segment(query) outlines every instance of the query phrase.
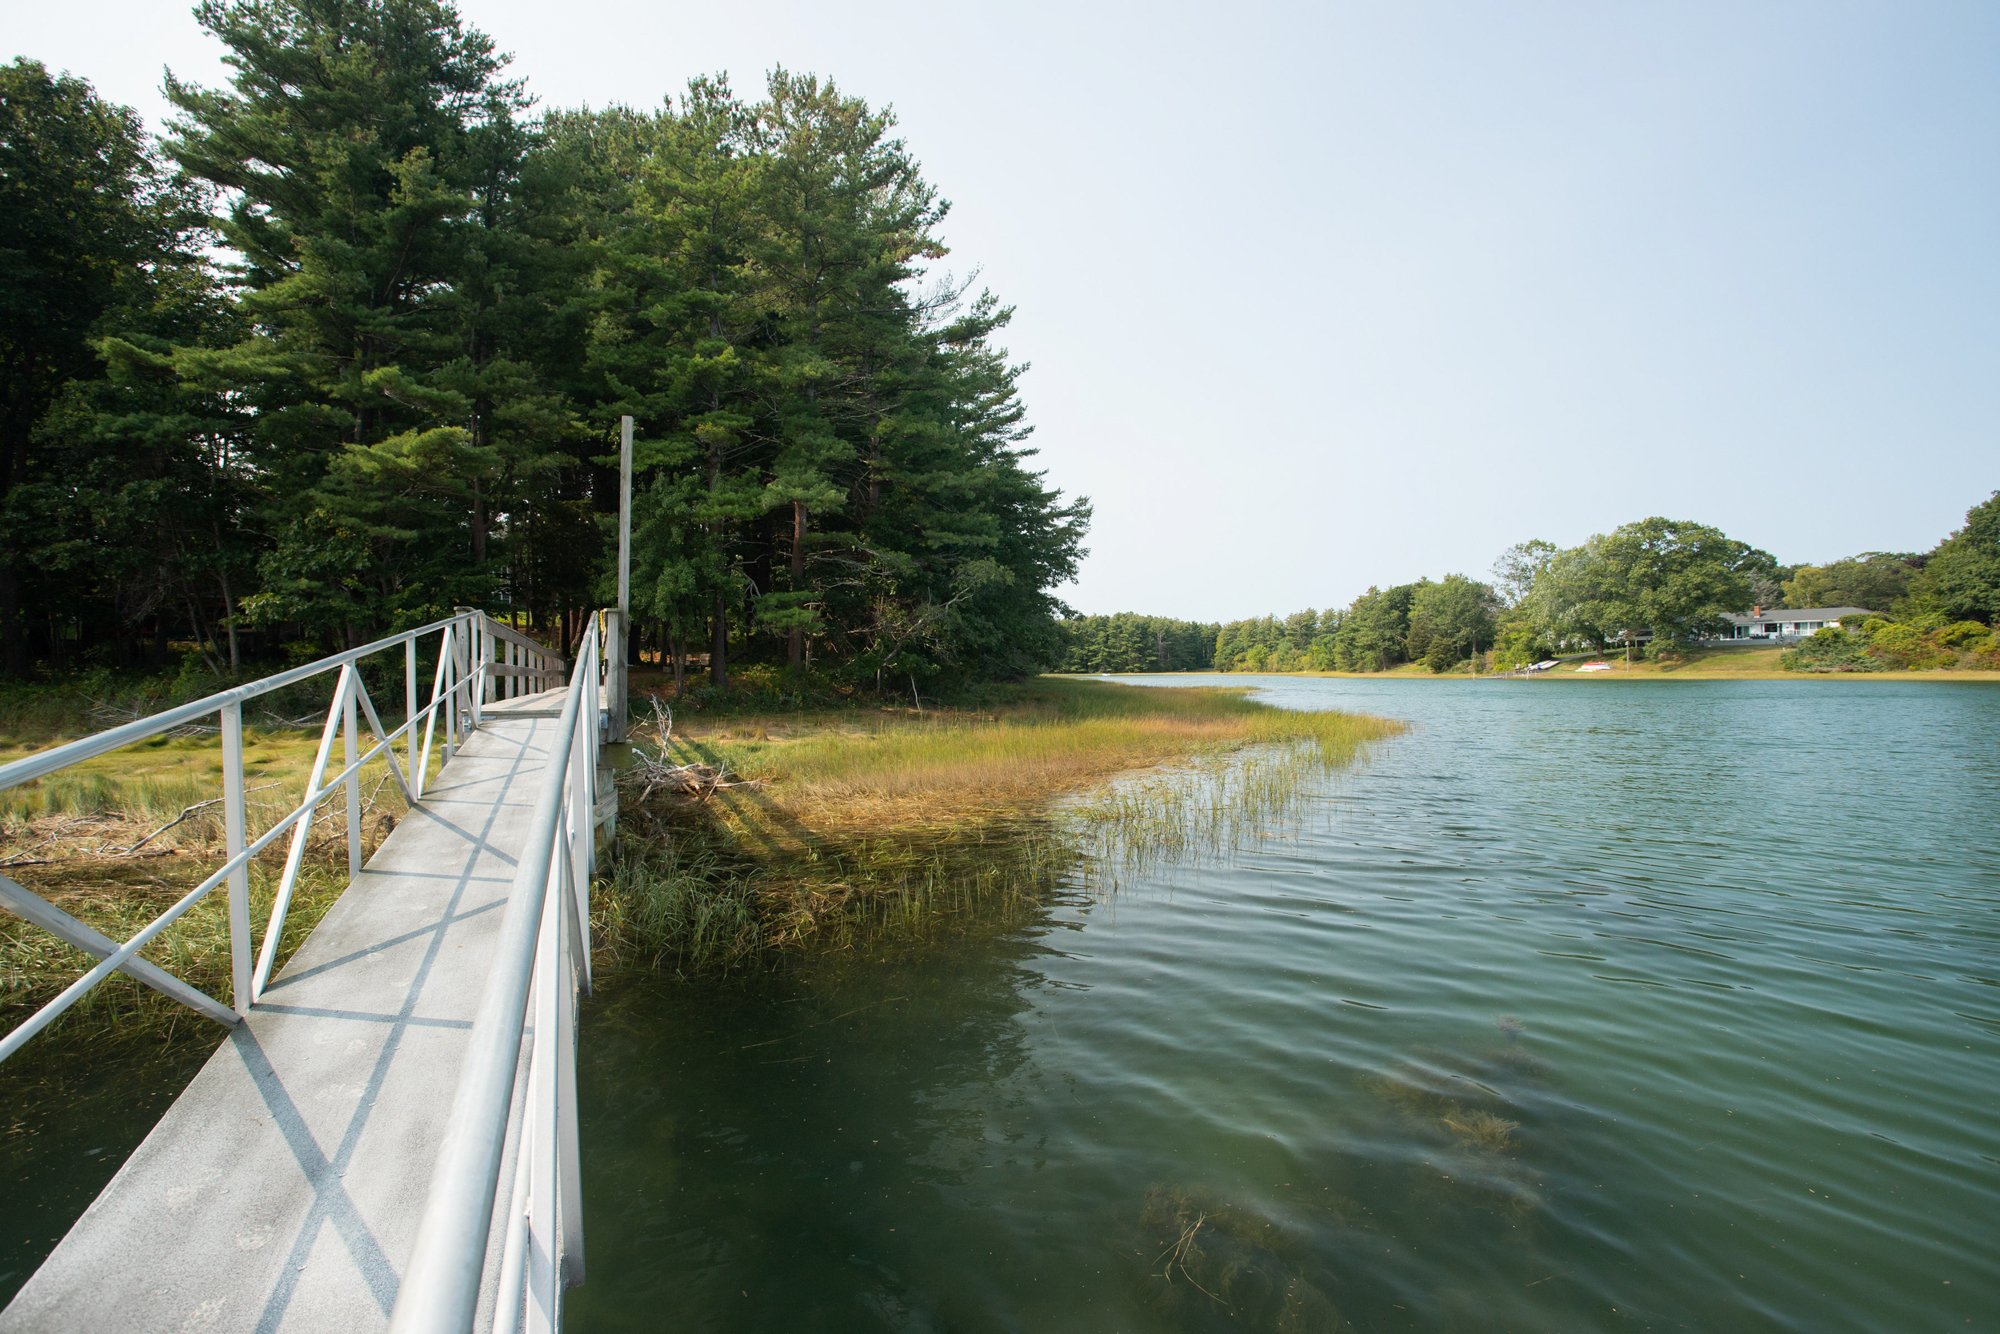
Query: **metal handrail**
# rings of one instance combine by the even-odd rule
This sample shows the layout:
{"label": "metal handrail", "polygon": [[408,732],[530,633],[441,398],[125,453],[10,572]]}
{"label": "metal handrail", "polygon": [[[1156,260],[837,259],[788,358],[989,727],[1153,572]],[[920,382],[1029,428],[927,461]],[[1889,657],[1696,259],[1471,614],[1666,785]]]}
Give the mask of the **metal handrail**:
{"label": "metal handrail", "polygon": [[[114,942],[1,874],[0,904],[100,958],[95,966],[0,1041],[3,1061],[110,974],[121,970],[225,1025],[241,1022],[268,982],[314,815],[338,790],[346,793],[350,872],[361,869],[359,772],[379,756],[412,805],[420,804],[440,719],[446,759],[482,719],[485,708],[560,679],[565,663],[554,651],[475,610],[461,608],[451,617],[0,766],[0,791],[212,715],[220,717],[227,857],[222,865],[123,943]],[[417,1238],[391,1327],[424,1332],[473,1328],[495,1216],[495,1193],[510,1148],[515,1169],[504,1214],[495,1329],[555,1330],[560,1322],[561,1291],[583,1278],[580,1165],[575,1108],[577,993],[590,984],[588,889],[594,866],[599,749],[606,721],[600,697],[623,699],[623,616],[608,610],[589,619],[551,743],[549,781],[534,810]],[[338,673],[303,800],[252,841],[245,828],[242,705],[247,701],[328,672]],[[234,1009],[138,957],[144,947],[224,882],[229,886]],[[248,899],[248,863],[289,833],[292,841],[254,968]],[[405,720],[386,731],[359,669],[364,659],[399,645],[405,649]],[[437,661],[428,704],[418,708],[418,641],[436,635]],[[340,765],[329,777],[336,734],[344,741]],[[530,1041],[524,1085],[518,1078],[524,1036]],[[375,742],[363,751],[359,732],[364,720]],[[622,648],[615,662],[603,650],[608,639]]]}
{"label": "metal handrail", "polygon": [[[0,1040],[2,1062],[114,971],[122,971],[220,1023],[235,1024],[260,996],[271,974],[314,814],[337,789],[345,790],[350,876],[360,871],[362,847],[359,772],[364,765],[386,753],[391,774],[412,805],[421,800],[438,718],[443,715],[445,759],[478,721],[488,696],[559,677],[561,658],[476,610],[461,609],[451,617],[182,705],[0,766],[0,792],[212,715],[218,716],[222,742],[226,858],[221,867],[120,945],[10,878],[0,874],[0,905],[100,959],[97,964]],[[248,701],[334,670],[339,674],[304,799],[252,842],[247,840],[242,706]],[[230,887],[230,926],[234,1006],[228,1006],[139,957],[138,952],[226,880]],[[289,831],[293,837],[254,971],[248,893],[248,863]],[[399,645],[405,649],[405,722],[386,732],[358,668],[363,660]],[[427,706],[417,708],[418,641],[438,635],[438,662]],[[326,777],[336,730],[344,737],[343,767],[330,779]],[[357,735],[363,714],[376,743],[362,753]],[[510,669],[504,678],[493,669],[503,641]],[[396,743],[407,738],[406,755],[398,756]]]}
{"label": "metal handrail", "polygon": [[[537,801],[514,882],[409,1264],[391,1317],[391,1334],[443,1334],[474,1329],[506,1150],[515,1143],[515,1176],[508,1186],[494,1329],[557,1329],[561,1289],[582,1279],[582,1239],[575,1109],[575,1000],[578,983],[588,986],[588,888],[594,854],[594,808],[600,728],[603,624],[616,612],[595,615],[584,635],[550,746],[549,783]],[[521,1047],[528,1028],[531,997],[534,1019],[525,1090],[519,1084]]]}
{"label": "metal handrail", "polygon": [[215,714],[232,703],[236,705],[368,657],[380,651],[450,627],[465,619],[457,615],[249,683],[211,695],[0,766],[0,791]]}

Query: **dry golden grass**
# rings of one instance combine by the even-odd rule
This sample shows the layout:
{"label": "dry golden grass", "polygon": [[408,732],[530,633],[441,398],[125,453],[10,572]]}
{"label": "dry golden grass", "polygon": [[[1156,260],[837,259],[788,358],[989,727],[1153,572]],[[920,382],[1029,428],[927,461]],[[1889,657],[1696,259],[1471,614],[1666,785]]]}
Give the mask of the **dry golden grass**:
{"label": "dry golden grass", "polygon": [[[1117,775],[1261,744],[1304,743],[1329,764],[1345,763],[1364,744],[1399,732],[1400,724],[1365,716],[1280,710],[1249,699],[1240,690],[1216,688],[1147,688],[1084,680],[1046,678],[1023,687],[995,707],[977,711],[894,712],[791,718],[761,717],[679,723],[668,750],[675,759],[724,767],[747,783],[717,794],[727,818],[758,827],[762,840],[797,849],[821,837],[940,828],[1019,814]],[[657,743],[640,733],[636,744]]]}
{"label": "dry golden grass", "polygon": [[[128,938],[215,871],[225,860],[219,737],[210,735],[152,739],[0,793],[0,871],[117,941]],[[31,924],[0,911],[0,1029],[11,1027],[87,971],[96,961]],[[250,730],[245,736],[246,822],[252,840],[274,825],[302,798],[318,739],[318,731]],[[144,949],[145,958],[226,1002],[231,968],[225,891],[217,888]],[[281,960],[295,949],[347,885],[345,806],[336,792],[316,813],[297,892],[287,918]],[[114,1024],[171,1025],[182,1013],[177,1005],[117,974],[86,995],[36,1045],[95,1038]],[[364,853],[372,853],[407,808],[380,757],[362,769]],[[278,839],[250,865],[253,930],[261,934],[290,839]],[[0,742],[0,761],[31,752],[25,744]],[[338,772],[342,751],[337,743],[330,772]]]}
{"label": "dry golden grass", "polygon": [[[783,949],[853,942],[857,923],[918,935],[940,920],[970,920],[973,907],[1030,903],[1083,859],[1148,850],[1170,857],[1230,839],[1278,814],[1311,774],[1348,763],[1365,744],[1399,732],[1401,724],[1363,716],[1276,710],[1234,689],[1147,688],[1076,679],[1045,678],[997,694],[986,708],[924,711],[886,709],[680,720],[663,747],[669,759],[725,772],[728,780],[700,802],[677,799],[621,815],[621,848],[600,900],[599,924],[610,953],[683,968],[725,964]],[[657,753],[661,737],[638,728],[634,746]],[[1114,777],[1157,769],[1159,780],[1109,783]],[[1220,757],[1248,747],[1260,756],[1223,766]],[[1065,806],[1066,820],[1052,818],[1061,798],[1097,793]]]}

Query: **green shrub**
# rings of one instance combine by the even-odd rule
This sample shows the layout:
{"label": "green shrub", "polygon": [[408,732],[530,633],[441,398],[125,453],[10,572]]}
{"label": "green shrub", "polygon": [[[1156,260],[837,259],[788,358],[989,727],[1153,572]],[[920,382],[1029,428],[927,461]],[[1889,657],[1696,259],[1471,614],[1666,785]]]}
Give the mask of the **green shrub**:
{"label": "green shrub", "polygon": [[1925,670],[1955,665],[1955,655],[1940,644],[1915,623],[1885,624],[1870,637],[1867,652],[1887,667],[1903,670]]}
{"label": "green shrub", "polygon": [[1884,662],[1870,655],[1865,637],[1828,625],[1783,654],[1780,661],[1784,670],[1816,673],[1839,672],[1866,672],[1883,670]]}
{"label": "green shrub", "polygon": [[1978,653],[1990,649],[1994,642],[1994,631],[1989,626],[1970,620],[1950,624],[1939,630],[1932,636],[1939,645],[1958,652]]}

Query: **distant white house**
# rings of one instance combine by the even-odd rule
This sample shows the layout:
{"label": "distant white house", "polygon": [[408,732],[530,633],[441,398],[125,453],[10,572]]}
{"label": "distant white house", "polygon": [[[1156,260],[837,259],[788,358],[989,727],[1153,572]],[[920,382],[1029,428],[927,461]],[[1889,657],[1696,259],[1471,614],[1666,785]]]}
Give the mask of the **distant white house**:
{"label": "distant white house", "polygon": [[1748,613],[1723,615],[1730,628],[1715,642],[1726,643],[1756,642],[1769,643],[1793,643],[1827,626],[1837,628],[1847,619],[1859,620],[1880,613],[1857,607],[1839,607],[1766,610],[1756,605]]}

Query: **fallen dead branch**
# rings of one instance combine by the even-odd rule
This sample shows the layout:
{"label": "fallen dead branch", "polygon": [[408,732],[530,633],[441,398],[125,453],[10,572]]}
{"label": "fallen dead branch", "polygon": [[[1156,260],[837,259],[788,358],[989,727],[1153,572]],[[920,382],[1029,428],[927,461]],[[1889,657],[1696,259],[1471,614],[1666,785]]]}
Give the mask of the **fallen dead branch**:
{"label": "fallen dead branch", "polygon": [[[86,715],[94,722],[103,724],[106,728],[133,722],[160,710],[146,705],[123,704],[108,700],[95,700]],[[167,730],[162,735],[172,738],[183,738],[218,734],[220,724],[191,722]]]}
{"label": "fallen dead branch", "polygon": [[653,718],[652,730],[657,738],[658,751],[651,754],[635,743],[631,747],[633,759],[625,781],[640,787],[639,802],[643,803],[656,792],[665,792],[695,801],[705,801],[720,789],[758,785],[762,780],[735,778],[725,765],[720,767],[699,763],[676,763],[669,758],[673,721],[671,709],[659,696],[652,697]]}
{"label": "fallen dead branch", "polygon": [[[224,803],[225,798],[218,797],[189,805],[170,821],[149,833],[130,846],[122,849],[104,849],[102,855],[116,857],[132,856],[154,840],[203,810],[211,809]],[[277,787],[279,783],[273,782],[246,789],[244,795]]]}

